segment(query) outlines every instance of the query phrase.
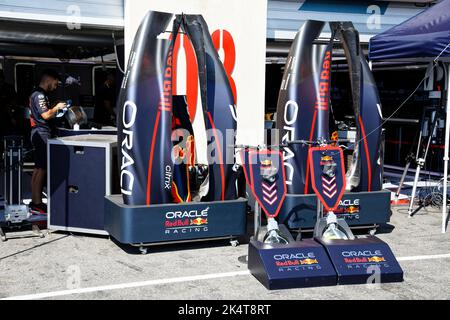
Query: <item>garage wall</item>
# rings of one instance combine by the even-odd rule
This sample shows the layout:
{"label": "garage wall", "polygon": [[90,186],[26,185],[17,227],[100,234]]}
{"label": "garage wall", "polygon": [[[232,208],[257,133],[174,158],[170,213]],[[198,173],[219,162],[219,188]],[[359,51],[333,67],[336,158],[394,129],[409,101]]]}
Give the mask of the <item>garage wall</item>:
{"label": "garage wall", "polygon": [[[288,0],[282,1],[268,0],[268,14],[267,35],[268,39],[281,39],[292,40],[299,28],[307,19],[328,20],[351,20],[360,32],[362,41],[366,42],[370,37],[387,29],[413,16],[423,10],[428,4],[420,3],[424,1],[409,2],[366,0],[353,1],[349,0]],[[33,0],[1,0],[0,5],[0,17],[5,18],[38,20],[64,22],[68,20],[76,20],[79,12],[79,18],[82,24],[95,25],[101,25],[120,28],[124,27],[124,0],[43,0],[39,1]],[[379,25],[373,24],[379,18]]]}
{"label": "garage wall", "polygon": [[38,1],[34,0],[24,0],[20,1],[14,0],[2,0],[0,3],[0,17],[4,18],[48,21],[61,22],[78,22],[82,24],[112,26],[123,27],[124,5],[122,0],[42,0]]}
{"label": "garage wall", "polygon": [[[268,5],[268,14],[267,39],[281,39],[292,40],[299,28],[303,25],[304,21],[309,19],[327,21],[352,21],[357,29],[360,33],[362,42],[368,42],[370,37],[382,32],[396,25],[417,14],[429,6],[426,4],[420,4],[384,1],[368,0],[361,0],[357,1],[349,0],[314,0],[292,1],[277,1],[269,0]],[[327,27],[322,35],[325,38],[329,37],[329,28]]]}
{"label": "garage wall", "polygon": [[[126,54],[130,51],[136,31],[142,19],[148,10],[161,11],[165,12],[202,14],[206,21],[210,32],[219,34],[222,39],[221,56],[223,60],[228,55],[234,63],[231,67],[230,74],[236,86],[237,99],[236,106],[238,128],[237,129],[237,144],[243,144],[256,145],[264,142],[264,102],[265,80],[266,23],[267,1],[263,0],[246,1],[240,0],[183,0],[125,0],[125,40]],[[203,114],[201,110],[200,99],[197,99],[197,111],[193,123],[198,154],[198,160],[202,163],[206,163],[206,152],[200,150],[206,150],[206,134],[204,128]],[[185,68],[178,67],[177,76],[177,94],[186,94],[187,75]],[[178,54],[178,64],[185,66],[187,62],[182,54]],[[223,38],[224,31],[231,35],[225,48]]]}

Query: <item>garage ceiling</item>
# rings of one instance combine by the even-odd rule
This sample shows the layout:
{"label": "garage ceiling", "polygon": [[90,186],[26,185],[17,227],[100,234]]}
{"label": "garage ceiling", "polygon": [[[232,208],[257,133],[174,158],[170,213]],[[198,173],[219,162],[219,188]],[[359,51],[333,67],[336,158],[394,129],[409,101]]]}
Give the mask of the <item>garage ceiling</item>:
{"label": "garage ceiling", "polygon": [[113,34],[120,44],[123,38],[123,28],[109,28],[93,26],[81,26],[81,29],[70,30],[65,23],[53,23],[36,21],[3,20],[0,23],[0,55],[5,56],[10,55],[19,56],[48,57],[66,59],[81,59],[108,54],[114,52],[114,45]]}

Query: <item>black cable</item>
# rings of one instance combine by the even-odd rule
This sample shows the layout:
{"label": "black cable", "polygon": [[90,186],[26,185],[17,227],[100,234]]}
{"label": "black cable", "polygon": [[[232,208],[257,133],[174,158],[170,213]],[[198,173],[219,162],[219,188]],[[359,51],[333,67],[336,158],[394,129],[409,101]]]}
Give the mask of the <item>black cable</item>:
{"label": "black cable", "polygon": [[[400,208],[396,210],[398,211],[397,212],[401,214],[404,214],[409,216],[410,215],[409,210],[408,208]],[[425,211],[424,213],[418,214],[418,210],[416,208],[415,212],[417,212],[413,215],[426,215],[429,214]]]}
{"label": "black cable", "polygon": [[[122,74],[125,74],[125,71],[120,64],[119,58],[118,56],[117,45],[115,37],[115,33],[113,31],[112,35],[114,48],[115,56],[116,63],[119,70]],[[102,57],[103,59],[103,56]]]}

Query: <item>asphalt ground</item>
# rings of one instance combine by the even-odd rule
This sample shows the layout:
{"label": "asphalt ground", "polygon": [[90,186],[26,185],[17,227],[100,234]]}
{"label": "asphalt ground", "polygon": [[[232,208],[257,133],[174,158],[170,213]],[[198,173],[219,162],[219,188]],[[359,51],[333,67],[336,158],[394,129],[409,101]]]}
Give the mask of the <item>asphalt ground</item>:
{"label": "asphalt ground", "polygon": [[[161,299],[168,300],[191,299],[195,300],[238,299],[278,300],[297,299],[379,299],[383,300],[406,299],[450,299],[450,232],[441,235],[441,215],[439,210],[431,208],[422,209],[412,218],[408,218],[406,207],[394,207],[390,224],[380,228],[377,235],[389,244],[399,260],[405,274],[403,283],[325,287],[268,291],[248,272],[246,262],[248,245],[244,243],[237,247],[232,247],[228,241],[218,241],[151,247],[147,255],[143,255],[137,249],[119,245],[106,237],[95,237],[77,234],[51,232],[44,238],[30,237],[10,240],[0,244],[0,299],[10,298],[15,299]],[[8,233],[8,236],[27,236],[29,232]]]}

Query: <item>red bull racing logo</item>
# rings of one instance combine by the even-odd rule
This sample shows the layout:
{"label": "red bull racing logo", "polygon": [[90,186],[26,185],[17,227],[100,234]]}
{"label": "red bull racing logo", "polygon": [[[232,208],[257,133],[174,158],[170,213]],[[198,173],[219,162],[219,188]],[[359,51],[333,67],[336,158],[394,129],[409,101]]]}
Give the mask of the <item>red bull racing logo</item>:
{"label": "red bull racing logo", "polygon": [[321,269],[321,267],[318,260],[313,252],[305,254],[306,253],[288,254],[278,254],[274,256],[275,264],[279,272],[291,272],[295,271],[316,270]]}
{"label": "red bull racing logo", "polygon": [[183,234],[195,232],[208,232],[208,220],[209,206],[205,209],[201,210],[179,211],[171,211],[166,213],[165,228],[165,234]]}
{"label": "red bull racing logo", "polygon": [[382,265],[385,267],[389,267],[388,263],[380,250],[373,251],[345,251],[341,253],[344,258],[344,263],[347,264],[348,269],[352,269],[367,268],[372,265]]}
{"label": "red bull racing logo", "polygon": [[338,214],[354,215],[356,218],[359,218],[360,208],[360,199],[356,199],[352,200],[348,199],[346,200],[341,200],[339,206],[334,213]]}

